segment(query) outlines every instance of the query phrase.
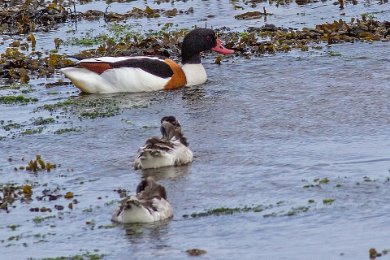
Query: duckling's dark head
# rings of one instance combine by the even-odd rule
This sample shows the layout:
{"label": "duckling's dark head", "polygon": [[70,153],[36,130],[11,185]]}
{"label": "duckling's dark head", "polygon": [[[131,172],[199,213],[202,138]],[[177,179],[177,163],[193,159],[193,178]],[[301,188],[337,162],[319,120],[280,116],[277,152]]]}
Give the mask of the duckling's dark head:
{"label": "duckling's dark head", "polygon": [[179,135],[177,134],[181,134],[182,129],[180,124],[177,119],[173,116],[166,116],[161,119],[161,123],[160,130],[162,135],[162,139],[166,140],[167,141],[171,140],[174,137]]}

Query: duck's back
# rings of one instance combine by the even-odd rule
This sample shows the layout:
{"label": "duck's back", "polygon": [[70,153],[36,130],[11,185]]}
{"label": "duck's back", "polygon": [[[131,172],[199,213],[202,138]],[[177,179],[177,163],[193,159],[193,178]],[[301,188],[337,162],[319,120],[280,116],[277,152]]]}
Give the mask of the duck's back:
{"label": "duck's back", "polygon": [[163,147],[164,143],[160,146],[156,145],[152,148],[147,146],[145,147],[141,147],[140,149],[138,158],[135,160],[134,165],[135,169],[147,169],[164,167],[169,166],[178,166],[187,164],[193,161],[193,153],[186,145],[182,144],[179,140],[176,140],[171,142],[170,141],[171,147],[167,146]]}

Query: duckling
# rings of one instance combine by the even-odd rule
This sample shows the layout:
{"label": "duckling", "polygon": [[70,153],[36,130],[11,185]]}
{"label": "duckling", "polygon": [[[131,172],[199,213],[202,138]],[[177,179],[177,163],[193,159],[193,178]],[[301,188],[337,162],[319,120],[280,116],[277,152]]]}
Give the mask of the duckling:
{"label": "duckling", "polygon": [[147,169],[164,167],[169,166],[176,166],[188,164],[193,161],[193,153],[188,147],[188,143],[182,132],[182,128],[177,119],[173,116],[166,116],[161,119],[161,125],[160,129],[162,136],[161,138],[155,137],[150,138],[146,141],[144,146],[139,148],[138,155],[133,165],[135,169]]}
{"label": "duckling", "polygon": [[129,196],[122,200],[119,207],[113,212],[112,221],[122,223],[150,223],[174,217],[173,216],[173,210],[167,199],[167,194],[165,188],[156,182],[150,176],[141,181],[137,187],[136,194],[135,196]]}

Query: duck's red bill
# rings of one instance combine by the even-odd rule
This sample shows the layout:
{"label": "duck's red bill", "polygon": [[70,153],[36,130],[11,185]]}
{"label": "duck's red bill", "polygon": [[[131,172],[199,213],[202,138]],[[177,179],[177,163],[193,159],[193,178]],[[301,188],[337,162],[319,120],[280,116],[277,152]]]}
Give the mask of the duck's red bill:
{"label": "duck's red bill", "polygon": [[229,54],[233,54],[234,52],[234,50],[229,49],[223,46],[221,41],[218,37],[217,39],[217,43],[215,47],[210,50],[217,52],[218,53],[220,53],[225,55]]}

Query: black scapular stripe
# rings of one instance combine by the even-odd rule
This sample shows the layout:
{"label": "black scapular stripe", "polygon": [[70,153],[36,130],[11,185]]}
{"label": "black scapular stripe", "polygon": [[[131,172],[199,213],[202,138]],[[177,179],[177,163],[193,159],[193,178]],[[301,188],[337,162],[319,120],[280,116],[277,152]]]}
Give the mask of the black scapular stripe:
{"label": "black scapular stripe", "polygon": [[169,65],[161,60],[145,58],[133,58],[129,59],[116,62],[110,64],[112,68],[119,68],[126,67],[139,68],[147,72],[157,76],[159,77],[166,78],[172,77],[173,73],[173,72]]}

